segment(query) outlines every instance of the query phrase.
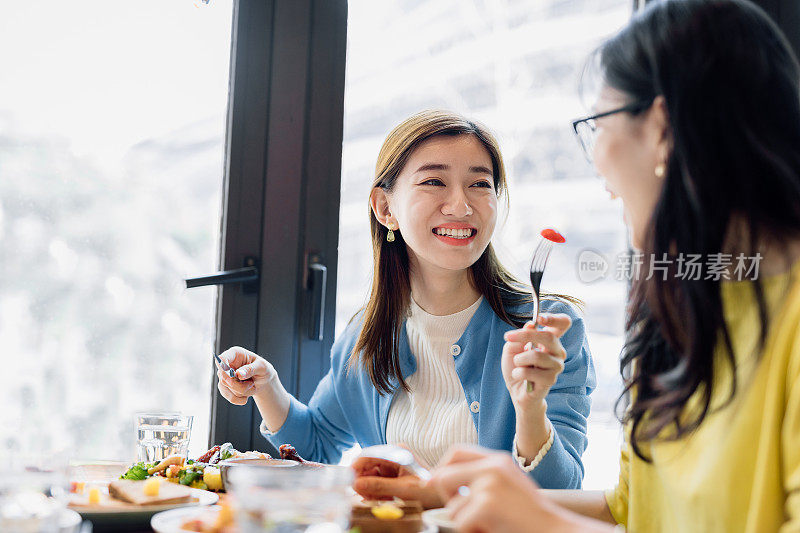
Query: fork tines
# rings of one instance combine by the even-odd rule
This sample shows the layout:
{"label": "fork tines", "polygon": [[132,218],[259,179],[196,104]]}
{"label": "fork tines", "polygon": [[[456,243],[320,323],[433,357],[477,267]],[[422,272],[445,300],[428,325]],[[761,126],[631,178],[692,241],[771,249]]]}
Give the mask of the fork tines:
{"label": "fork tines", "polygon": [[534,297],[538,300],[540,292],[540,288],[542,277],[553,243],[549,240],[545,238],[540,238],[533,256],[530,268],[530,274],[531,282],[534,293]]}

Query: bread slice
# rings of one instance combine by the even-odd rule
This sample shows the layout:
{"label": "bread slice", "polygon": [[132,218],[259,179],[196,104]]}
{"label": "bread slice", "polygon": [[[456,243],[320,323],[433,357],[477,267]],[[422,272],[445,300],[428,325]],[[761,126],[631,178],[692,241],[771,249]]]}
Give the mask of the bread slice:
{"label": "bread slice", "polygon": [[137,505],[159,505],[183,503],[192,501],[192,492],[190,488],[182,485],[165,481],[160,484],[158,496],[146,496],[144,493],[144,487],[145,481],[125,480],[122,479],[111,482],[108,487],[109,493],[112,497],[122,501]]}

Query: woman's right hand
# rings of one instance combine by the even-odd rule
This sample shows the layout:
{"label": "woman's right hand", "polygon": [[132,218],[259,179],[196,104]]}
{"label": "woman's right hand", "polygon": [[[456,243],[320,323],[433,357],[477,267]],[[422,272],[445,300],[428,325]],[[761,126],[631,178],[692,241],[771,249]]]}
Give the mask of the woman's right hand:
{"label": "woman's right hand", "polygon": [[231,347],[220,355],[220,359],[235,371],[236,378],[232,378],[217,365],[218,388],[222,396],[231,403],[237,405],[245,405],[250,396],[259,396],[268,395],[273,392],[279,382],[275,369],[268,361],[254,353],[241,347]]}
{"label": "woman's right hand", "polygon": [[412,500],[419,501],[424,509],[438,508],[444,505],[436,489],[432,485],[427,485],[416,475],[404,468],[394,463],[380,459],[365,457],[360,457],[355,459],[351,466],[355,474],[353,488],[359,495],[368,500],[391,500],[396,497],[407,501]]}
{"label": "woman's right hand", "polygon": [[559,506],[542,494],[536,485],[518,466],[507,453],[471,447],[453,447],[438,465],[429,484],[437,489],[459,530],[471,533],[509,533],[543,531],[557,531],[581,533],[613,533],[613,527],[606,523],[581,516]]}
{"label": "woman's right hand", "polygon": [[438,465],[429,484],[437,489],[459,530],[477,533],[490,532],[510,533],[528,531],[558,530],[559,522],[558,510],[538,493],[537,487],[512,459],[509,454],[472,447],[453,447]]}

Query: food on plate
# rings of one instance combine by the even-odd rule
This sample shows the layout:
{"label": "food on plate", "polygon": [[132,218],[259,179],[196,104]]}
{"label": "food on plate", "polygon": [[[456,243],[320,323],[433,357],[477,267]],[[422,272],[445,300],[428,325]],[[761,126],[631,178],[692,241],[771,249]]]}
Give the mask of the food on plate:
{"label": "food on plate", "polygon": [[157,497],[159,495],[160,487],[160,480],[156,478],[151,478],[143,482],[143,492],[145,496],[153,497]]}
{"label": "food on plate", "polygon": [[88,498],[88,504],[99,504],[101,499],[100,491],[98,487],[93,487],[89,489]]}
{"label": "food on plate", "polygon": [[252,459],[272,459],[269,454],[254,451],[240,452],[229,443],[220,445],[215,445],[196,460],[185,460],[180,456],[171,456],[159,462],[150,463],[144,462],[135,463],[122,475],[120,479],[131,480],[144,480],[154,477],[165,478],[169,481],[190,487],[213,491],[223,491],[223,484],[220,470],[215,465],[222,461],[233,459],[237,460]]}
{"label": "food on plate", "polygon": [[304,464],[305,460],[301,458],[296,450],[292,445],[288,444],[281,444],[279,448],[281,459],[297,461]]}
{"label": "food on plate", "polygon": [[124,463],[115,464],[110,468],[104,464],[90,464],[88,470],[79,465],[71,469],[70,476],[75,478],[70,483],[69,507],[81,513],[99,513],[128,511],[137,513],[140,507],[189,505],[205,498],[205,501],[213,501],[217,498],[208,495],[198,498],[198,493],[190,490],[188,485],[184,486],[179,483],[167,483],[166,475],[168,470],[183,469],[181,461],[174,459],[165,461],[149,463],[137,463],[125,469]]}
{"label": "food on plate", "polygon": [[69,507],[80,512],[93,512],[99,509],[127,509],[152,505],[167,505],[189,503],[198,501],[188,487],[168,483],[156,478],[151,480],[159,485],[155,490],[150,486],[146,486],[148,481],[117,480],[112,482],[107,486],[89,488],[85,493],[70,495]]}
{"label": "food on plate", "polygon": [[169,466],[178,466],[182,465],[184,461],[183,457],[178,455],[174,455],[166,458],[153,467],[147,469],[147,474],[150,475],[166,470]]}
{"label": "food on plate", "polygon": [[395,520],[404,517],[404,510],[389,502],[372,507],[371,510],[372,514],[377,518],[381,520]]}
{"label": "food on plate", "polygon": [[208,490],[214,491],[218,491],[222,490],[223,486],[221,474],[220,469],[210,466],[204,468],[203,477],[203,481],[206,485]]}
{"label": "food on plate", "polygon": [[[156,479],[144,482],[121,479],[111,482],[108,488],[110,496],[121,501],[137,505],[161,505],[183,503],[189,503],[192,499],[192,493],[188,487],[164,482]],[[154,483],[158,485],[154,494],[152,488]]]}
{"label": "food on plate", "polygon": [[362,533],[417,533],[423,530],[424,526],[421,518],[422,510],[421,503],[414,501],[405,501],[396,498],[393,502],[379,501],[364,501],[353,506],[351,516],[351,527],[358,530]]}
{"label": "food on plate", "polygon": [[304,466],[320,467],[325,466],[323,463],[320,463],[306,460],[301,457],[293,446],[289,444],[281,444],[279,448],[281,459],[295,461],[302,464]]}
{"label": "food on plate", "polygon": [[223,502],[220,505],[204,510],[201,515],[184,521],[180,526],[180,530],[202,533],[226,533],[236,531],[233,511],[229,505]]}
{"label": "food on plate", "polygon": [[[219,458],[221,447],[221,445],[215,445],[204,454],[200,456],[196,461],[204,463],[214,464],[220,460]],[[229,445],[231,443],[225,443]]]}

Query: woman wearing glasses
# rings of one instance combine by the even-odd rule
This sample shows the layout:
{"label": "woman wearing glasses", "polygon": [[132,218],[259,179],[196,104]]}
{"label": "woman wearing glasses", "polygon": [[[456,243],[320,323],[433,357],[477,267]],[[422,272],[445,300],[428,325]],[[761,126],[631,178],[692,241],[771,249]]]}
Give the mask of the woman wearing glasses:
{"label": "woman wearing glasses", "polygon": [[[331,368],[306,406],[285,392],[272,366],[263,358],[237,347],[220,355],[236,370],[239,381],[218,371],[220,393],[232,403],[243,405],[252,395],[263,418],[262,432],[274,444],[291,443],[305,458],[334,464],[351,445],[406,444],[424,464],[436,464],[453,443],[473,443],[515,454],[519,463],[541,485],[556,488],[580,488],[583,475],[581,456],[586,446],[586,420],[595,377],[582,320],[562,296],[542,301],[541,331],[524,324],[532,318],[531,292],[509,274],[496,257],[490,242],[496,225],[498,202],[505,198],[506,186],[504,167],[497,142],[485,128],[450,112],[424,112],[408,118],[389,134],[379,154],[369,201],[374,270],[371,294],[365,308],[358,313],[332,347]],[[442,505],[434,488],[422,489],[417,477],[362,458],[354,463],[358,476],[354,489],[368,498],[402,497],[421,500],[426,507]],[[504,334],[517,342],[504,346]]]}
{"label": "woman wearing glasses", "polygon": [[[666,276],[636,276],[631,290],[627,337],[621,363],[626,390],[625,435],[618,486],[608,492],[540,491],[502,456],[473,449],[453,450],[434,479],[464,531],[610,531],[616,523],[636,532],[800,531],[800,68],[785,39],[760,8],[739,0],[668,0],[652,4],[598,50],[603,85],[592,117],[575,122],[576,131],[611,193],[621,198],[634,247],[645,253],[645,264],[657,260],[670,262]],[[725,259],[726,266],[686,276],[686,257],[700,255],[709,267]],[[751,264],[744,279],[736,275],[740,259]]]}

